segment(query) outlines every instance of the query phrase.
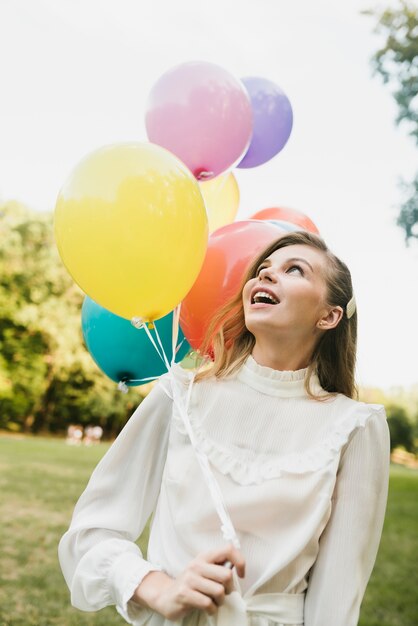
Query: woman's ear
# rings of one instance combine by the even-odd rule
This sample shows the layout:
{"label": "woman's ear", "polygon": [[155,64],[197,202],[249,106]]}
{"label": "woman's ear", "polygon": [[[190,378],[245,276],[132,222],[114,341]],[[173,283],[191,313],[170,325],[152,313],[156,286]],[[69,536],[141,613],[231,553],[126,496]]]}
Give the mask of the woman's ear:
{"label": "woman's ear", "polygon": [[335,328],[339,323],[342,318],[344,313],[342,307],[337,306],[327,310],[323,316],[319,319],[317,323],[317,327],[321,330],[329,330]]}

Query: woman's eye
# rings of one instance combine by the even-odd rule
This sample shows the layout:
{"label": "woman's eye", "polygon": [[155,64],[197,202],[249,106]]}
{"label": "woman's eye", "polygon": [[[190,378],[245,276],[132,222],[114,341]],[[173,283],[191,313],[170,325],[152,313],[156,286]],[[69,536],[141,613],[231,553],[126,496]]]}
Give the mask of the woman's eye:
{"label": "woman's eye", "polygon": [[287,273],[293,273],[297,272],[301,275],[303,276],[304,274],[303,269],[298,265],[292,265],[287,269]]}
{"label": "woman's eye", "polygon": [[266,266],[262,265],[261,266],[260,265],[256,271],[256,277],[258,277],[260,273]]}

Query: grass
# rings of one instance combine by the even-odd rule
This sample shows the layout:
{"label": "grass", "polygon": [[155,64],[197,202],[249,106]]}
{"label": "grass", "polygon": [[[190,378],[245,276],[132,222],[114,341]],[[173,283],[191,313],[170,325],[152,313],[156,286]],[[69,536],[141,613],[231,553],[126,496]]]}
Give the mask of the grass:
{"label": "grass", "polygon": [[[68,591],[57,562],[57,545],[60,537],[67,528],[75,502],[83,489],[92,470],[107,448],[107,443],[88,448],[67,446],[62,439],[0,437],[0,518],[3,522],[0,537],[0,626],[105,626],[126,624],[112,606],[96,613],[80,612],[70,606]],[[416,526],[418,515],[418,471],[392,466],[391,471],[390,493],[383,537],[376,565],[364,599],[359,626],[415,626],[418,622],[418,592],[416,563],[418,552]],[[140,541],[141,547],[145,547],[147,539],[144,535]]]}
{"label": "grass", "polygon": [[418,471],[394,465],[391,469],[388,504],[382,538],[376,563],[363,603],[359,626],[412,626],[418,624],[418,576],[417,572],[418,544]]}
{"label": "grass", "polygon": [[69,594],[58,565],[57,546],[60,537],[67,528],[75,502],[83,489],[92,470],[107,448],[106,444],[88,448],[67,446],[63,440],[34,438],[0,438],[0,480],[2,532],[0,538],[0,626],[108,626],[112,624],[126,624],[112,606],[97,613],[85,613],[72,608],[69,602]]}

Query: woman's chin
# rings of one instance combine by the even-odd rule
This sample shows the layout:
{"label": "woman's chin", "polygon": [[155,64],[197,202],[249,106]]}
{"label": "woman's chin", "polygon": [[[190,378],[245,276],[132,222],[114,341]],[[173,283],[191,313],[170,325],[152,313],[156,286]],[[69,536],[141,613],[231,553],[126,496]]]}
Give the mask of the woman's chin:
{"label": "woman's chin", "polygon": [[245,323],[246,327],[251,333],[255,335],[261,332],[277,332],[278,328],[278,323],[276,319],[271,315],[271,312],[264,310],[260,309],[256,309],[246,313],[245,316]]}

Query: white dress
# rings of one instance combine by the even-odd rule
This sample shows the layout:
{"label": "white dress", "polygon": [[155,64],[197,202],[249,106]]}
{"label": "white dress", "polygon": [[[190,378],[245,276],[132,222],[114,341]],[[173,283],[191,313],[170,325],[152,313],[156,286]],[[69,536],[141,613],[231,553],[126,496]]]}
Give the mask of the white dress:
{"label": "white dress", "polygon": [[[146,573],[159,568],[175,578],[198,553],[224,545],[218,517],[181,420],[172,404],[169,379],[164,376],[141,404],[95,470],[76,507],[70,528],[60,541],[59,556],[74,607],[90,612],[114,604],[128,623],[138,626],[198,625],[253,626],[303,625],[308,626],[355,626],[358,622],[360,606],[377,554],[387,500],[389,464],[389,434],[383,406],[357,402],[340,394],[324,394],[315,379],[314,390],[325,395],[323,401],[312,400],[304,390],[305,370],[282,372],[258,365],[251,355],[236,375],[222,380],[211,379],[194,384],[189,407],[190,420],[199,445],[207,454],[241,544],[241,550],[246,561],[246,576],[213,618],[197,610],[175,623],[128,600]],[[154,511],[146,561],[135,542]],[[176,376],[187,380],[191,374],[176,369]]]}

